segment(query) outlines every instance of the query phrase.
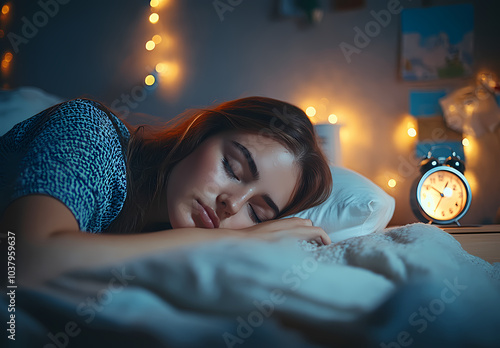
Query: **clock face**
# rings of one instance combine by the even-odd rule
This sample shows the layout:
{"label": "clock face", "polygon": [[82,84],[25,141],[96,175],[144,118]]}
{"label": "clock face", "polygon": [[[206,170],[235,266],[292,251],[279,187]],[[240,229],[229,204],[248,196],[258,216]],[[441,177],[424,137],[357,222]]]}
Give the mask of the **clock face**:
{"label": "clock face", "polygon": [[425,215],[435,222],[447,223],[456,221],[464,215],[470,206],[471,196],[470,188],[464,176],[456,169],[444,166],[440,166],[432,169],[425,173],[421,179],[417,189],[417,196],[418,202]]}

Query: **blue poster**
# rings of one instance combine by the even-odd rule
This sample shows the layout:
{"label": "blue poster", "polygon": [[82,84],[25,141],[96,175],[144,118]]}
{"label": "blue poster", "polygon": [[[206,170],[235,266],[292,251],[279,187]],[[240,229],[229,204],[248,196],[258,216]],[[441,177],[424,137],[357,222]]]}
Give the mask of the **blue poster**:
{"label": "blue poster", "polygon": [[404,9],[401,15],[402,24],[401,43],[401,75],[404,80],[415,81],[445,79],[468,76],[472,74],[473,55],[474,9],[472,4],[458,4],[460,5],[440,6],[424,8]]}

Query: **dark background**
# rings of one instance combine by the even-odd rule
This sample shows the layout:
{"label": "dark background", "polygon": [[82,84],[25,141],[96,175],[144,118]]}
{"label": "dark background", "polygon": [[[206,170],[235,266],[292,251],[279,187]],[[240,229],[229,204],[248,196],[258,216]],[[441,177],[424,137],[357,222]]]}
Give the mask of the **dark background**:
{"label": "dark background", "polygon": [[[475,74],[470,78],[427,83],[411,83],[402,81],[398,78],[400,15],[394,15],[391,20],[360,54],[353,54],[351,63],[347,62],[339,47],[340,42],[353,43],[355,25],[361,27],[373,19],[369,13],[387,8],[387,1],[366,0],[363,6],[345,10],[327,10],[318,25],[306,26],[299,19],[278,17],[275,0],[243,0],[220,18],[211,0],[165,0],[159,11],[160,21],[153,25],[147,20],[151,10],[149,1],[129,0],[117,1],[71,0],[66,4],[59,4],[57,10],[27,43],[20,43],[17,53],[7,37],[8,33],[21,34],[26,19],[32,22],[42,7],[38,1],[10,1],[11,12],[1,17],[4,36],[0,41],[2,57],[7,50],[14,54],[8,69],[2,69],[1,86],[5,89],[33,86],[65,99],[83,96],[95,98],[126,112],[133,121],[132,113],[144,113],[167,120],[188,108],[201,106],[250,95],[262,95],[286,100],[304,108],[314,104],[322,114],[336,113],[342,126],[341,133],[343,165],[361,173],[379,185],[396,199],[396,211],[391,224],[402,224],[416,221],[409,204],[410,185],[419,175],[417,166],[410,175],[400,169],[403,161],[413,156],[415,141],[404,135],[408,116],[408,93],[409,89],[436,88],[454,88],[471,84],[480,72],[492,72],[500,76],[500,28],[498,24],[500,2],[487,0],[469,1],[474,4],[475,32],[474,44]],[[467,176],[473,189],[472,207],[462,223],[494,223],[500,204],[500,163],[500,130],[472,140],[467,153]],[[144,79],[159,62],[167,62],[177,69],[176,73],[158,76],[153,88],[145,88]],[[400,0],[404,8],[464,3],[460,1],[435,0],[431,1]],[[164,39],[153,51],[147,51],[144,45],[155,34],[161,34]],[[394,189],[387,186],[387,178],[396,178],[398,183]],[[131,96],[131,105],[124,102],[124,97]]]}

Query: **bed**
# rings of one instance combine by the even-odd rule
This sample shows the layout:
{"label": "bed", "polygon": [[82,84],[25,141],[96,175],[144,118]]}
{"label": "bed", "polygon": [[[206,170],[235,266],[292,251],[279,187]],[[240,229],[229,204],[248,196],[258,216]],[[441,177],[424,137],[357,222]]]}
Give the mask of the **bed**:
{"label": "bed", "polygon": [[[433,225],[419,223],[387,228],[394,211],[394,199],[364,177],[346,168],[331,167],[334,189],[332,196],[322,205],[297,214],[322,227],[331,236],[332,244],[323,247],[310,242],[285,239],[275,243],[249,239],[244,241],[229,238],[165,253],[158,253],[103,267],[73,271],[34,285],[19,286],[15,290],[15,341],[8,339],[12,313],[2,309],[0,316],[7,329],[1,338],[14,347],[261,347],[496,347],[500,344],[500,263],[490,263],[465,251],[450,234]],[[7,308],[13,297],[8,295],[1,298],[2,308]]]}

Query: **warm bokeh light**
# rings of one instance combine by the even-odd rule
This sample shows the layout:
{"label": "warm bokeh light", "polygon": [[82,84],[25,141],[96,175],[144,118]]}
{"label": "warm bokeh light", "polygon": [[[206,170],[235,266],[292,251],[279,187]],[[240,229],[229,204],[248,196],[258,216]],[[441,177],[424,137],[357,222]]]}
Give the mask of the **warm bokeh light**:
{"label": "warm bokeh light", "polygon": [[332,124],[336,124],[338,121],[338,117],[334,114],[330,114],[328,117],[328,122]]}
{"label": "warm bokeh light", "polygon": [[[415,147],[415,139],[418,134],[418,130],[415,119],[411,115],[407,114],[402,114],[396,126],[393,131],[393,144],[395,149],[401,152],[405,152],[406,153],[412,151]],[[412,127],[415,131],[415,136],[411,137],[410,133],[413,133],[413,131],[409,132]]]}
{"label": "warm bokeh light", "polygon": [[7,68],[9,67],[9,63],[8,61],[2,60],[1,64],[2,68]]}
{"label": "warm bokeh light", "polygon": [[155,68],[155,69],[158,73],[162,73],[166,71],[167,67],[167,64],[163,63],[158,63]]}
{"label": "warm bokeh light", "polygon": [[153,7],[158,7],[159,5],[159,0],[151,0],[150,2],[150,6]]}
{"label": "warm bokeh light", "polygon": [[153,36],[152,41],[156,44],[158,44],[162,42],[162,37],[159,35],[157,34]]}
{"label": "warm bokeh light", "polygon": [[387,185],[392,188],[396,186],[397,183],[395,179],[392,179],[388,180],[388,181]]}
{"label": "warm bokeh light", "polygon": [[153,85],[155,82],[155,77],[153,75],[149,75],[147,76],[146,76],[145,80],[145,84],[149,86]]}
{"label": "warm bokeh light", "polygon": [[7,52],[6,54],[5,52],[4,59],[5,61],[10,62],[12,60],[13,56],[11,52]]}
{"label": "warm bokeh light", "polygon": [[463,146],[469,146],[470,143],[468,138],[463,138],[462,143]]}
{"label": "warm bokeh light", "polygon": [[156,65],[155,69],[162,77],[162,82],[164,81],[168,83],[173,81],[177,78],[180,69],[178,64],[173,62],[161,62]]}
{"label": "warm bokeh light", "polygon": [[411,137],[415,137],[417,134],[416,130],[414,129],[416,128],[410,128],[407,130],[407,134]]}
{"label": "warm bokeh light", "polygon": [[7,5],[3,5],[1,11],[3,15],[4,13],[4,15],[8,13],[10,11],[10,7]]}
{"label": "warm bokeh light", "polygon": [[158,13],[152,13],[149,17],[149,21],[154,24],[158,22],[159,18],[159,17]]}
{"label": "warm bokeh light", "polygon": [[154,49],[156,45],[155,44],[152,40],[149,40],[146,44],[146,46],[145,44],[146,49],[150,51]]}
{"label": "warm bokeh light", "polygon": [[310,117],[314,117],[316,114],[316,109],[312,106],[310,106],[306,108],[306,115]]}

